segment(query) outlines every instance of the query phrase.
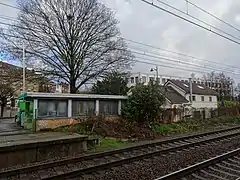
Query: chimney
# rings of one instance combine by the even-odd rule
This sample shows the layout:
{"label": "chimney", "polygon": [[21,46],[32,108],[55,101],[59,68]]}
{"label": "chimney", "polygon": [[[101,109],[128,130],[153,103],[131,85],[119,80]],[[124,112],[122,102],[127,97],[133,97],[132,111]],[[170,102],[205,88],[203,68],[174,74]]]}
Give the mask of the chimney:
{"label": "chimney", "polygon": [[191,104],[192,102],[192,78],[189,78],[189,83],[190,93],[190,97],[189,98]]}

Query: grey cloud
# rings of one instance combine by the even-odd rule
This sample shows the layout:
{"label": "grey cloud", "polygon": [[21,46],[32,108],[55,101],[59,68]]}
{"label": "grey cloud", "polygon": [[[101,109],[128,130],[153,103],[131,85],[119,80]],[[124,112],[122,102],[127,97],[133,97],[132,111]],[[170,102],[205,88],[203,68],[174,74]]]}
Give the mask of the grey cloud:
{"label": "grey cloud", "polygon": [[[218,62],[219,63],[232,64],[240,67],[239,63],[239,46],[231,42],[192,25],[144,3],[139,0],[100,0],[104,3],[116,13],[116,17],[120,22],[119,26],[123,37],[155,46],[207,59]],[[240,4],[239,0],[191,0],[195,3],[230,23],[240,28]],[[203,13],[189,6],[189,13],[220,28],[232,33],[240,38],[240,33],[231,29]],[[183,76],[190,76],[191,72],[177,70],[161,67],[159,67],[160,73]],[[162,0],[182,10],[186,11],[186,5],[185,1],[167,0]],[[136,73],[137,71],[148,72],[152,65],[141,64],[137,63],[133,69]],[[12,16],[16,16],[16,10],[0,6],[0,14]],[[2,2],[10,4],[15,4],[15,0],[0,0]],[[173,56],[174,55],[157,50],[153,50],[157,52]],[[153,51],[151,48],[141,47],[148,51]],[[201,65],[205,62],[195,62]],[[165,6],[158,4],[167,9],[169,9]],[[176,64],[177,68],[181,64]]]}

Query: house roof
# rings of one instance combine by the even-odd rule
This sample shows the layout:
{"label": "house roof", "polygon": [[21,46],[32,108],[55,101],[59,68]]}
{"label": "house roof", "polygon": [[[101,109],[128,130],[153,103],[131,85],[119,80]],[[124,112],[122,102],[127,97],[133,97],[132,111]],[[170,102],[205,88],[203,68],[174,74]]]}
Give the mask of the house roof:
{"label": "house roof", "polygon": [[173,104],[181,104],[188,103],[188,100],[176,91],[176,90],[169,86],[162,86],[161,85],[160,90],[167,99]]}
{"label": "house roof", "polygon": [[[192,83],[192,92],[193,94],[204,95],[217,95],[219,94],[215,91],[211,89],[203,84],[196,83]],[[176,85],[182,89],[187,93],[190,93],[190,83],[188,82],[183,82],[179,80],[169,80],[169,82],[171,82]]]}

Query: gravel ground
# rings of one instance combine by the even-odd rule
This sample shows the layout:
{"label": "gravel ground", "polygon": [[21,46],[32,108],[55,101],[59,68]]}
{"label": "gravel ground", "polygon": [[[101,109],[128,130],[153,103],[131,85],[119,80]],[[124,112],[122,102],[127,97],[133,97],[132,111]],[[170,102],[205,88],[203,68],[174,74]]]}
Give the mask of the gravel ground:
{"label": "gravel ground", "polygon": [[195,148],[191,150],[181,151],[174,153],[164,155],[156,156],[152,158],[139,161],[110,169],[104,171],[96,172],[94,174],[82,176],[74,179],[90,179],[113,180],[127,180],[125,179],[132,180],[151,180],[166,174],[188,166],[207,159],[226,152],[240,147],[240,135],[229,140],[224,140],[219,142],[212,145],[207,145]]}

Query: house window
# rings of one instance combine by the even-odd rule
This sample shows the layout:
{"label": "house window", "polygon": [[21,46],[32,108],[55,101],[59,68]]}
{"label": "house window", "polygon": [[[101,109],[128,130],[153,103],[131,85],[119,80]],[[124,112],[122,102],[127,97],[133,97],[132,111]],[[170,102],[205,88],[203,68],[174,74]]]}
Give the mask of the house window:
{"label": "house window", "polygon": [[134,77],[131,77],[131,82],[133,85],[134,81]]}
{"label": "house window", "polygon": [[139,78],[137,77],[135,77],[135,82],[138,83],[139,83]]}
{"label": "house window", "polygon": [[118,115],[118,101],[114,100],[116,101],[112,100],[100,100],[99,105],[99,110],[100,114],[114,115]]}
{"label": "house window", "polygon": [[209,101],[212,102],[212,97],[209,97]]}
{"label": "house window", "polygon": [[84,116],[93,115],[95,111],[95,101],[81,100],[83,101],[79,100],[73,100],[72,103],[72,116]]}
{"label": "house window", "polygon": [[196,96],[192,96],[192,101],[196,101]]}
{"label": "house window", "polygon": [[201,101],[204,101],[204,96],[201,96]]}
{"label": "house window", "polygon": [[38,117],[67,117],[67,101],[53,100],[39,100],[38,105]]}
{"label": "house window", "polygon": [[142,76],[142,82],[145,83],[146,83],[146,76]]}

